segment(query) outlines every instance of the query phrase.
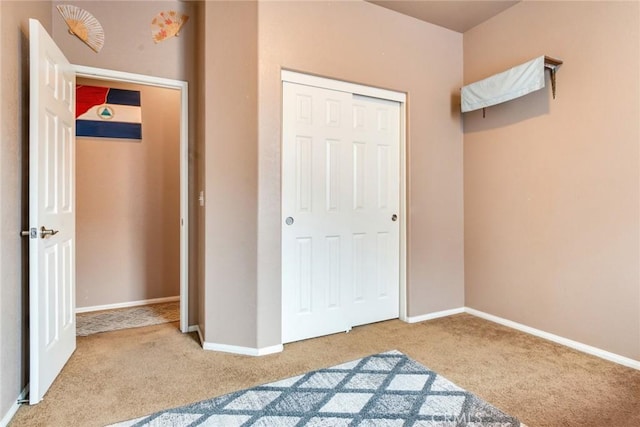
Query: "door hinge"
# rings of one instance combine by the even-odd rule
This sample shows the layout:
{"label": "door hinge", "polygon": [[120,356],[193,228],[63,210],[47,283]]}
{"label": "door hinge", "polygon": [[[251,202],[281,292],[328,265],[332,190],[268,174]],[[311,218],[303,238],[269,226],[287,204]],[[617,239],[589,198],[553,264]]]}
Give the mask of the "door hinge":
{"label": "door hinge", "polygon": [[20,235],[23,237],[29,237],[32,239],[38,238],[37,237],[37,229],[35,228],[30,228],[29,230],[21,231]]}

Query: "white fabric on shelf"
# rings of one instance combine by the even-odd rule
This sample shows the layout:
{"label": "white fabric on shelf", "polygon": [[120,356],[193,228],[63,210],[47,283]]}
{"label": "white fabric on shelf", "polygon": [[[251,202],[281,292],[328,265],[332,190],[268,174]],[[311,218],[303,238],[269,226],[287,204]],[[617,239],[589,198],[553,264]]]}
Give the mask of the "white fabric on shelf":
{"label": "white fabric on shelf", "polygon": [[468,112],[509,101],[545,87],[545,77],[544,72],[545,56],[539,57],[500,73],[474,83],[464,86],[461,91],[462,102],[461,103],[461,112]]}

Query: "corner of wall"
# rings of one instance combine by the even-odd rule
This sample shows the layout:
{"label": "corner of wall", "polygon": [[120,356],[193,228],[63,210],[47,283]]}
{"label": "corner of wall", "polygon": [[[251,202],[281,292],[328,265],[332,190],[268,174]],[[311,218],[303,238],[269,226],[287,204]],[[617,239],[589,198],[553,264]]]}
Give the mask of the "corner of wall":
{"label": "corner of wall", "polygon": [[[553,98],[548,78],[546,87],[522,98],[488,108],[484,119],[481,112],[464,113],[465,305],[628,357],[640,357],[640,215],[639,118],[640,68],[640,2],[550,2],[522,1],[464,34],[464,81],[470,83],[544,54],[564,60],[557,74],[557,97]],[[603,82],[601,75],[616,76]]]}
{"label": "corner of wall", "polygon": [[205,188],[204,237],[204,295],[204,341],[252,348],[256,347],[257,319],[256,309],[257,303],[257,176],[258,172],[257,115],[258,78],[257,47],[257,2],[210,2],[205,5],[204,51],[202,72],[206,75],[204,121],[215,126],[206,126],[204,130],[204,184]]}

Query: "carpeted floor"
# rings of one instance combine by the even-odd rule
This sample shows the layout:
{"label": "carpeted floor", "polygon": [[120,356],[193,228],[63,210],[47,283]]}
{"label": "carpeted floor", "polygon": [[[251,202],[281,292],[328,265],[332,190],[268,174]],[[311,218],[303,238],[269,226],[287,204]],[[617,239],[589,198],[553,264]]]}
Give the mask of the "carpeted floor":
{"label": "carpeted floor", "polygon": [[200,426],[331,427],[401,427],[405,426],[422,427],[461,427],[465,426],[502,427],[520,427],[521,423],[516,419],[504,413],[396,350],[392,350],[275,382],[243,390],[178,408],[174,408],[136,419],[114,424],[108,427],[147,427]]}
{"label": "carpeted floor", "polygon": [[397,320],[355,328],[348,334],[339,334],[286,345],[282,353],[261,357],[249,357],[202,350],[195,334],[181,334],[174,324],[168,324],[110,332],[78,338],[78,348],[40,405],[21,407],[9,426],[102,426],[214,397],[374,354],[396,349],[531,427],[542,426],[556,427],[599,426],[636,427],[640,425],[640,372],[465,314],[414,324],[406,324]]}
{"label": "carpeted floor", "polygon": [[82,313],[76,314],[76,336],[87,336],[92,334],[117,330],[147,326],[179,321],[179,309],[180,301],[116,309]]}

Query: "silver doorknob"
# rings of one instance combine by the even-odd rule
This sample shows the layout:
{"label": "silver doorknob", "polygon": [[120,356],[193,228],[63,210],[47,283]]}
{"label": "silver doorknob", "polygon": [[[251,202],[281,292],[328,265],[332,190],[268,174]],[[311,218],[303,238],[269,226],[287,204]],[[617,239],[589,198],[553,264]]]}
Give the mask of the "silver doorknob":
{"label": "silver doorknob", "polygon": [[42,226],[40,230],[41,231],[40,235],[43,239],[49,236],[52,236],[58,233],[60,231],[58,230],[48,229],[43,226]]}
{"label": "silver doorknob", "polygon": [[391,218],[393,222],[397,221],[398,217],[396,214],[393,214]]}
{"label": "silver doorknob", "polygon": [[294,218],[292,217],[288,217],[285,219],[285,223],[288,225],[292,225],[294,222]]}
{"label": "silver doorknob", "polygon": [[21,231],[20,234],[23,237],[28,237],[32,239],[37,239],[38,235],[37,229],[34,227],[27,230]]}

